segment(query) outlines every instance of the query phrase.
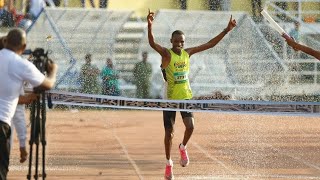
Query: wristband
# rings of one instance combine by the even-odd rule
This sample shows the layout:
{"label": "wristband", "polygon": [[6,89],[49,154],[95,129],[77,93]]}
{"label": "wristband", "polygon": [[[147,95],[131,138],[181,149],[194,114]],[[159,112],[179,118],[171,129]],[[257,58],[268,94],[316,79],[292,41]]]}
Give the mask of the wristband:
{"label": "wristband", "polygon": [[223,30],[223,31],[225,35],[229,33],[228,32],[226,28]]}

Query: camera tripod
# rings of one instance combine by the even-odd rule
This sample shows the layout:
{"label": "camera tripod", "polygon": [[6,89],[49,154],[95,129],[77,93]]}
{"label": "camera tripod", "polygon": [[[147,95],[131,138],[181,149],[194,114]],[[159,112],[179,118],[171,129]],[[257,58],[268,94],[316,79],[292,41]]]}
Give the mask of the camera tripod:
{"label": "camera tripod", "polygon": [[[29,143],[30,147],[29,156],[29,166],[27,178],[29,180],[31,179],[31,171],[33,159],[33,145],[35,145],[35,172],[34,179],[38,180],[37,179],[42,176],[42,180],[46,178],[45,165],[45,156],[46,138],[45,133],[46,127],[45,129],[46,121],[46,103],[45,92],[41,92],[38,97],[36,101],[32,103],[31,108],[30,114],[31,128],[30,139]],[[38,170],[39,162],[39,147],[41,141],[42,149],[42,173],[40,177],[39,173],[39,168]]]}
{"label": "camera tripod", "polygon": [[[29,159],[29,167],[27,177],[28,180],[32,179],[31,178],[31,172],[33,160],[33,145],[35,145],[35,160],[34,158],[35,166],[34,164],[35,170],[34,179],[37,180],[42,177],[43,180],[46,178],[45,165],[45,158],[46,136],[46,99],[48,100],[48,108],[52,108],[51,98],[50,93],[46,98],[46,94],[44,90],[38,89],[34,89],[35,92],[39,94],[38,99],[31,104],[30,115],[30,120],[31,126],[30,137],[29,146],[30,144]],[[48,60],[47,54],[44,53],[44,50],[39,48],[32,53],[34,58],[33,63],[41,72],[45,74]],[[39,167],[38,169],[39,164],[40,142],[42,146],[42,174],[39,174]]]}

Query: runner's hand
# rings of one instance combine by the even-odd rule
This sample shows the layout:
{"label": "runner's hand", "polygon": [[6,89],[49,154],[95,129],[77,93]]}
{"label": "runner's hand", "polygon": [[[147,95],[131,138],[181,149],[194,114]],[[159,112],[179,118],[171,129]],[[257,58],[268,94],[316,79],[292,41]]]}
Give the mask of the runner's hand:
{"label": "runner's hand", "polygon": [[154,19],[154,15],[155,13],[150,11],[150,9],[149,9],[147,18],[148,24],[149,25],[151,25]]}

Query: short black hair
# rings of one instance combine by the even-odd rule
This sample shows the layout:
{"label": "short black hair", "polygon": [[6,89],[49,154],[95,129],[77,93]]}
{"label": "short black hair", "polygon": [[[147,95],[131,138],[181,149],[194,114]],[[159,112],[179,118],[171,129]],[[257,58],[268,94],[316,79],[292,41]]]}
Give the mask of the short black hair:
{"label": "short black hair", "polygon": [[170,37],[172,37],[177,34],[178,35],[184,35],[184,33],[180,30],[175,30],[172,34],[172,36]]}
{"label": "short black hair", "polygon": [[11,47],[18,48],[22,47],[26,42],[26,36],[25,31],[19,28],[13,28],[15,29],[11,29],[8,34],[6,38],[7,46]]}

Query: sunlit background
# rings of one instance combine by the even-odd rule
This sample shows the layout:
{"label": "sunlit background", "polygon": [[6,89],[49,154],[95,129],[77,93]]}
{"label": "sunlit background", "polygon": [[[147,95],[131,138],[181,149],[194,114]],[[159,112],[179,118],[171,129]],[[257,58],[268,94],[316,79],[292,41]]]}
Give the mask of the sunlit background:
{"label": "sunlit background", "polygon": [[[159,1],[149,0],[109,0],[106,8],[99,8],[99,0],[94,1],[95,7],[93,8],[88,0],[83,9],[79,0],[61,0],[59,7],[46,7],[28,33],[28,48],[33,49],[40,47],[53,52],[48,56],[60,65],[56,89],[75,92],[79,92],[79,78],[80,68],[84,63],[85,54],[92,53],[92,62],[101,70],[104,66],[107,58],[111,58],[115,68],[119,73],[118,80],[122,97],[136,97],[136,86],[133,76],[133,69],[136,63],[141,61],[143,51],[148,52],[148,60],[152,65],[152,70],[150,98],[163,98],[163,82],[160,68],[161,58],[148,44],[146,19],[148,8],[156,14],[153,26],[153,31],[156,42],[166,47],[171,48],[170,39],[171,33],[178,29],[183,31],[186,36],[185,47],[195,46],[208,41],[217,35],[226,27],[231,15],[236,19],[238,26],[212,49],[199,53],[191,57],[190,79],[194,97],[211,96],[217,92],[228,95],[233,99],[287,101],[319,101],[320,65],[316,59],[301,52],[295,52],[276,31],[272,29],[259,13],[260,9],[256,3],[253,7],[251,0],[220,0],[220,4],[216,4],[217,8],[209,4],[215,0],[187,0],[185,6],[181,0],[163,0]],[[300,24],[298,41],[316,49],[320,49],[319,23],[320,0],[286,0],[280,1],[266,0],[261,2],[261,9],[266,9],[273,18],[289,33],[294,27],[296,21]],[[23,7],[23,3],[16,1],[16,7]],[[254,7],[257,11],[253,14]]]}

